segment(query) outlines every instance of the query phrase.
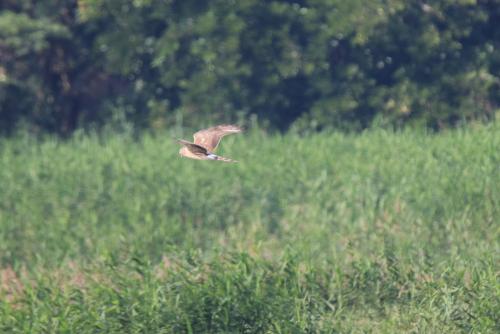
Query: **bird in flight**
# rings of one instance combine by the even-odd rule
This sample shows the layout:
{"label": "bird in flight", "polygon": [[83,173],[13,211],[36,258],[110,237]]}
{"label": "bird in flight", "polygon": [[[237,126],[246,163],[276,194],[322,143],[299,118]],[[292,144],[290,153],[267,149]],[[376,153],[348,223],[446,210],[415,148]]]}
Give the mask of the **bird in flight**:
{"label": "bird in flight", "polygon": [[179,151],[179,155],[189,158],[201,160],[217,160],[225,162],[237,162],[237,161],[217,155],[213,153],[217,147],[221,139],[227,135],[241,132],[242,130],[239,126],[233,125],[217,125],[219,126],[212,127],[198,131],[193,135],[194,139],[194,143],[182,139],[178,139],[177,142],[184,146]]}

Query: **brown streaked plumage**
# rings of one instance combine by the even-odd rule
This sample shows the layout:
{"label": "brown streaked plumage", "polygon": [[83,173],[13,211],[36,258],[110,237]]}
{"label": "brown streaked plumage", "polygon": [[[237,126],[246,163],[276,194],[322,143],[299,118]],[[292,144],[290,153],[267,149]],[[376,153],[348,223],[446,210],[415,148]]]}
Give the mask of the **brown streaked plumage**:
{"label": "brown streaked plumage", "polygon": [[179,150],[179,155],[189,158],[201,160],[219,160],[225,162],[237,162],[234,160],[219,156],[213,153],[217,147],[222,137],[230,134],[242,132],[242,130],[239,126],[233,125],[220,125],[217,126],[198,131],[193,135],[194,139],[194,143],[181,139],[177,140],[183,147]]}

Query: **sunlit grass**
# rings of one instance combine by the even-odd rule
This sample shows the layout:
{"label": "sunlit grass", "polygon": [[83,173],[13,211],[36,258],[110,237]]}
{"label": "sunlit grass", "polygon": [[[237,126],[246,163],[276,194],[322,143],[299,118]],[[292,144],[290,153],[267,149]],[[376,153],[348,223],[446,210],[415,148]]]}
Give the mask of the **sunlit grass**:
{"label": "sunlit grass", "polygon": [[181,159],[170,136],[143,136],[137,141],[127,136],[79,136],[65,142],[54,139],[37,140],[27,137],[0,140],[0,299],[0,330],[7,332],[141,333],[264,332],[288,333],[317,332],[496,332],[500,330],[500,242],[500,129],[495,125],[434,135],[409,131],[398,133],[371,131],[358,135],[322,134],[301,138],[294,135],[268,136],[256,131],[224,139],[220,152],[241,162],[232,164]]}

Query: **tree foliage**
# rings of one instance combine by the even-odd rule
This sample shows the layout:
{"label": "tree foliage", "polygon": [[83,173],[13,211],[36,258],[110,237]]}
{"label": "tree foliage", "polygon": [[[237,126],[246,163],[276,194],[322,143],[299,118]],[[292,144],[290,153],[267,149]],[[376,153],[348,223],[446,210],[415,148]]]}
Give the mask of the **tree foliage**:
{"label": "tree foliage", "polygon": [[411,124],[440,128],[464,121],[494,119],[500,104],[500,27],[500,3],[495,0],[436,0],[425,2],[418,0],[336,0],[258,1],[137,0],[131,1],[97,0],[60,1],[6,0],[0,4],[0,129],[6,133],[22,120],[38,129],[67,134],[76,128],[128,121],[140,128],[162,128],[174,125],[198,126],[208,122],[241,120],[255,114],[265,125],[279,130],[336,128],[357,130],[375,125],[396,126]]}

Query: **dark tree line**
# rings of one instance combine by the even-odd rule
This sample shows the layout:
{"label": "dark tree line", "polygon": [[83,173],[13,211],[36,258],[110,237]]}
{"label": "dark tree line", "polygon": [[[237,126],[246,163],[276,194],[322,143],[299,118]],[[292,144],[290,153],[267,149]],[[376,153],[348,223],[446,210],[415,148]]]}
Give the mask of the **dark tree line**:
{"label": "dark tree line", "polygon": [[429,126],[437,129],[472,120],[491,121],[499,114],[500,91],[500,0],[299,0],[295,1],[223,0],[134,0],[127,1],[105,0],[1,0],[0,5],[0,131],[5,135],[20,125],[41,131],[69,134],[77,128],[129,123],[139,128],[159,129],[175,125],[197,126],[211,122],[243,120],[255,114],[265,126],[283,131],[290,127],[315,130],[329,128],[357,130],[372,126]]}

